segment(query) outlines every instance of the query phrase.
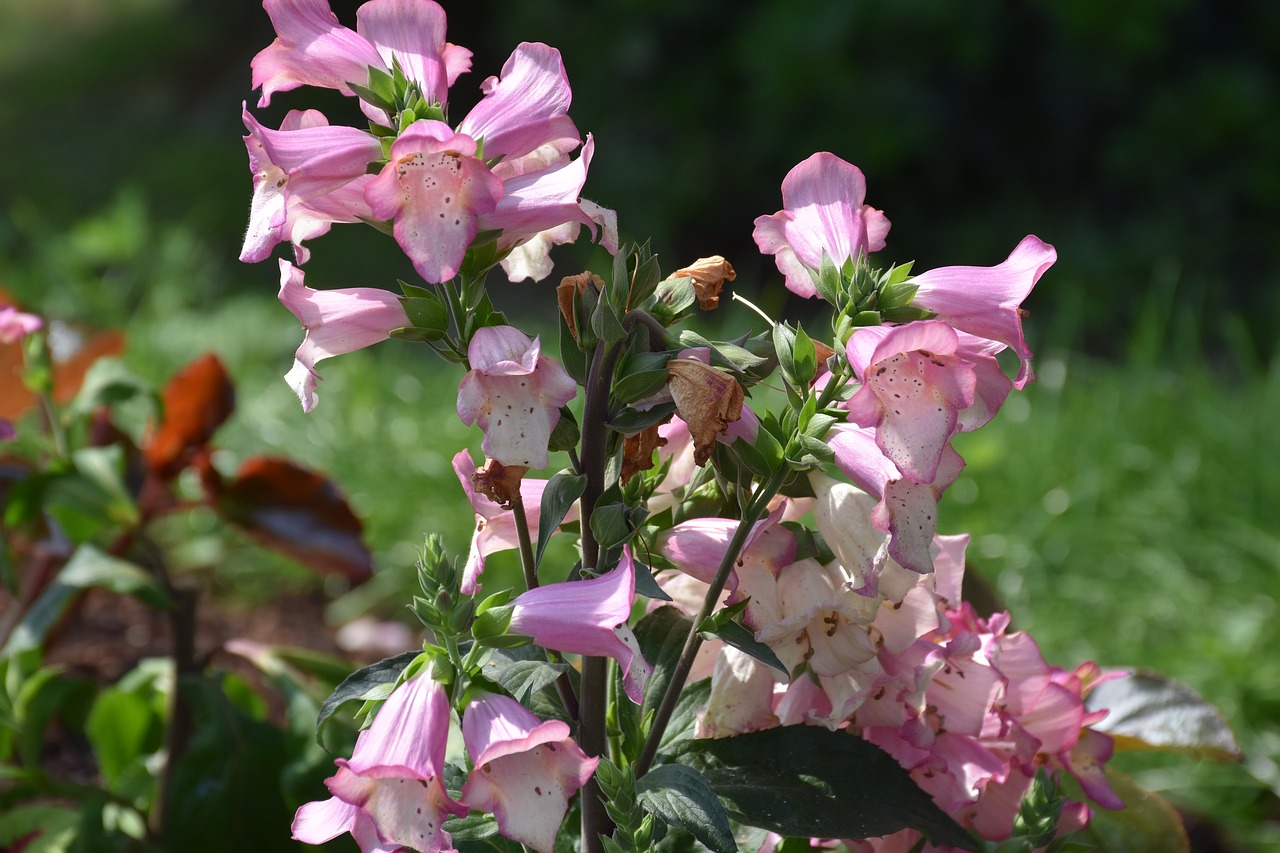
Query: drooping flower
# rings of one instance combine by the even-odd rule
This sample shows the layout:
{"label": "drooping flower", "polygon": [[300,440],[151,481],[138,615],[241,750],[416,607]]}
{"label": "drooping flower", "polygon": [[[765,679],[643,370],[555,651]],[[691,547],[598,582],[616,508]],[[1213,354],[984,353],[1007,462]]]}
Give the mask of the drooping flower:
{"label": "drooping flower", "polygon": [[336,89],[347,95],[354,95],[349,83],[367,84],[370,68],[389,73],[394,61],[430,103],[446,105],[448,88],[471,66],[471,51],[445,41],[446,19],[444,10],[432,0],[371,0],[358,8],[356,31],[341,26],[326,0],[264,0],[264,6],[275,27],[277,39],[252,59],[252,86],[263,89],[259,107],[268,107],[272,94],[306,85]]}
{"label": "drooping flower", "polygon": [[590,656],[607,656],[616,660],[622,672],[627,696],[638,704],[642,701],[644,685],[651,669],[639,652],[636,640],[627,623],[635,597],[634,589],[635,567],[629,552],[624,548],[624,554],[617,568],[596,578],[544,585],[524,592],[514,600],[509,632],[532,636],[534,643],[556,650]]}
{"label": "drooping flower", "polygon": [[43,327],[43,320],[37,315],[21,312],[15,306],[2,306],[0,310],[0,344],[9,345],[17,342],[27,335]]}
{"label": "drooping flower", "polygon": [[449,797],[442,776],[450,719],[449,703],[443,686],[424,673],[399,686],[381,707],[371,726],[360,734],[350,760],[336,759],[337,773],[325,782],[333,796],[329,800],[307,803],[298,810],[292,828],[294,839],[310,844],[321,844],[350,831],[364,853],[389,853],[403,847],[427,853],[451,849],[451,837],[442,827],[448,816],[464,816],[468,808]]}
{"label": "drooping flower", "polygon": [[[475,512],[476,526],[462,580],[461,591],[469,596],[478,590],[486,559],[489,554],[520,547],[513,513],[475,489],[474,480],[476,469],[468,451],[462,450],[453,459],[453,468]],[[530,528],[536,531],[539,527],[541,499],[547,480],[526,477],[521,479],[519,490]],[[565,521],[572,521],[579,515],[576,503],[565,517]]]}
{"label": "drooping flower", "polygon": [[600,759],[587,757],[570,736],[569,725],[557,720],[543,722],[513,699],[501,695],[483,694],[468,705],[461,722],[467,752],[471,755],[474,767],[461,791],[460,799],[470,807],[494,814],[501,835],[526,845],[541,853],[551,853],[571,797],[592,776]]}
{"label": "drooping flower", "polygon": [[315,364],[326,358],[351,352],[387,339],[391,331],[408,326],[409,322],[399,298],[390,292],[375,288],[354,288],[320,291],[304,286],[304,273],[285,260],[280,259],[281,283],[279,299],[300,321],[306,333],[303,343],[296,352],[294,366],[284,378],[298,396],[305,412],[310,412],[317,403],[316,386],[321,377],[315,370]]}
{"label": "drooping flower", "polygon": [[827,152],[818,152],[791,169],[782,183],[783,211],[756,218],[753,236],[762,253],[774,255],[777,267],[786,277],[786,287],[800,296],[811,297],[818,295],[809,272],[820,269],[824,252],[839,267],[849,260],[883,248],[890,224],[884,213],[865,204],[866,187],[863,173],[855,166]]}
{"label": "drooping flower", "polygon": [[1021,305],[1041,276],[1057,259],[1054,247],[1029,234],[1014,249],[1006,260],[993,267],[956,266],[939,268],[922,273],[910,281],[918,288],[913,304],[932,312],[957,329],[975,336],[999,342],[1013,349],[1022,362],[1015,384],[1019,390],[1035,378],[1030,363],[1032,354],[1023,335]]}
{"label": "drooping flower", "polygon": [[531,340],[518,329],[508,326],[481,327],[472,338],[468,351],[471,369],[460,383],[457,404],[458,417],[467,425],[478,424],[485,433],[482,449],[487,456],[505,465],[539,469],[547,466],[549,437],[559,418],[559,409],[576,396],[577,385],[558,362],[541,354],[539,338]]}
{"label": "drooping flower", "polygon": [[254,191],[240,261],[257,262],[266,259],[280,241],[293,243],[298,263],[305,263],[309,255],[302,242],[326,233],[333,222],[356,222],[372,213],[364,200],[364,188],[372,178],[366,174],[367,164],[381,156],[381,144],[370,133],[350,127],[330,126],[324,115],[314,110],[289,112],[278,131],[265,128],[244,108],[241,115],[249,133],[244,138],[253,175]]}

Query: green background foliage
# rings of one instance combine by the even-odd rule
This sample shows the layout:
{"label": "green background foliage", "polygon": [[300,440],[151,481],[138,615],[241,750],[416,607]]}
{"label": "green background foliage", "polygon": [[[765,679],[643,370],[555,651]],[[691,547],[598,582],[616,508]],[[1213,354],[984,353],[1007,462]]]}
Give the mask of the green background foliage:
{"label": "green background foliage", "polygon": [[[453,116],[461,117],[519,40],[542,40],[561,48],[575,94],[574,120],[598,142],[587,195],[620,211],[624,234],[652,241],[665,270],[719,252],[739,268],[738,287],[772,311],[807,318],[813,307],[786,296],[772,262],[754,251],[751,220],[781,207],[779,184],[789,168],[815,150],[830,150],[866,171],[870,201],[894,222],[882,260],[934,265],[998,263],[1026,232],[1055,243],[1061,258],[1029,302],[1028,330],[1042,378],[985,429],[957,443],[970,466],[942,503],[943,532],[972,531],[971,563],[1057,665],[1148,666],[1185,681],[1221,707],[1248,755],[1241,766],[1196,765],[1171,757],[1121,761],[1125,768],[1251,847],[1280,841],[1280,673],[1277,669],[1280,487],[1274,323],[1280,318],[1280,99],[1272,61],[1280,52],[1280,6],[1264,2],[931,2],[543,0],[537,3],[449,2],[451,40],[475,50],[474,70],[455,86]],[[394,616],[394,597],[412,586],[412,558],[424,532],[440,530],[453,553],[466,547],[472,517],[448,463],[456,448],[479,441],[451,411],[457,375],[431,361],[424,349],[397,342],[324,363],[321,408],[306,418],[280,379],[300,338],[294,319],[275,302],[276,267],[236,262],[250,191],[238,105],[250,102],[248,61],[273,35],[258,3],[184,0],[0,0],[0,120],[8,156],[0,159],[0,285],[47,316],[130,329],[129,364],[154,382],[209,348],[223,356],[240,388],[239,413],[220,435],[227,471],[248,453],[285,451],[335,476],[365,519],[380,569],[377,581],[340,597],[330,612],[335,624],[368,610]],[[346,226],[314,244],[307,282],[317,287],[383,285],[414,274],[392,243],[370,229]],[[314,579],[288,567],[227,559],[215,580],[225,594],[254,603]],[[494,284],[496,307],[553,329],[551,283]],[[352,102],[323,92],[290,93],[256,114],[268,125],[291,107],[321,106],[336,121],[357,119]],[[198,520],[174,534],[201,563],[227,557]],[[556,275],[607,266],[590,247],[559,249]],[[721,322],[738,332],[755,319],[738,308],[720,308]],[[348,24],[357,2],[333,3]]]}

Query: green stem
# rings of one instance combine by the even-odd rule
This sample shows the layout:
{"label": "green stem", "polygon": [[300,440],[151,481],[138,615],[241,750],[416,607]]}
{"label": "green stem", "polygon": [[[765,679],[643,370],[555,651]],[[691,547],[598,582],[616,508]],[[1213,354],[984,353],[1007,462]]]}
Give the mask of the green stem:
{"label": "green stem", "polygon": [[790,472],[785,460],[771,478],[756,489],[726,550],[699,612],[695,617],[661,702],[655,714],[650,731],[634,767],[636,778],[643,776],[651,766],[702,641],[699,631],[701,625],[713,612],[726,582],[754,525],[765,513],[768,503],[781,488]]}

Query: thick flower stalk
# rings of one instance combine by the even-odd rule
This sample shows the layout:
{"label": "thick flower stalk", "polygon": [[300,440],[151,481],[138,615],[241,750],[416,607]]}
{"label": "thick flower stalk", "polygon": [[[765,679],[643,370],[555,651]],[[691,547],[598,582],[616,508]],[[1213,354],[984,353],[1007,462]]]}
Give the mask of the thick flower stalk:
{"label": "thick flower stalk", "polygon": [[587,757],[570,736],[569,725],[557,720],[543,722],[513,699],[500,695],[485,693],[470,703],[462,716],[464,742],[474,764],[459,798],[471,808],[494,814],[502,835],[542,853],[551,853],[571,797],[593,774],[600,759]]}
{"label": "thick flower stalk", "polygon": [[336,759],[337,773],[325,782],[333,796],[327,801],[309,803],[299,808],[293,824],[293,838],[311,844],[322,844],[344,833],[351,833],[364,853],[386,853],[403,847],[426,853],[452,849],[451,838],[442,825],[449,816],[465,816],[468,808],[450,798],[441,775],[450,722],[450,709],[444,687],[426,674],[420,674],[398,687],[380,708],[371,726],[360,734],[350,760]]}

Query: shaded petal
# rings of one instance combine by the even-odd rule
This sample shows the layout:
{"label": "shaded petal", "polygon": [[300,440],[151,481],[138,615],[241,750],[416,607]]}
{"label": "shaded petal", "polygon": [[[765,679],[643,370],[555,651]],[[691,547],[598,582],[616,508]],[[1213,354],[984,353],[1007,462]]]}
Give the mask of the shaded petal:
{"label": "shaded petal", "polygon": [[357,31],[374,45],[386,68],[390,68],[393,56],[397,59],[407,78],[418,83],[427,101],[439,104],[447,104],[448,88],[458,75],[470,69],[471,51],[445,42],[446,16],[443,8],[430,0],[369,0],[357,10]]}

